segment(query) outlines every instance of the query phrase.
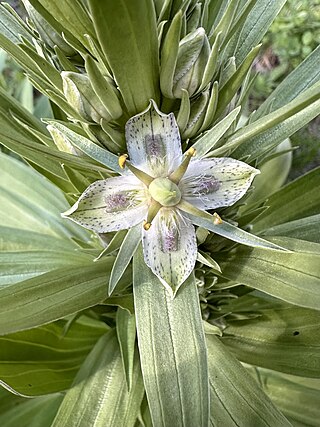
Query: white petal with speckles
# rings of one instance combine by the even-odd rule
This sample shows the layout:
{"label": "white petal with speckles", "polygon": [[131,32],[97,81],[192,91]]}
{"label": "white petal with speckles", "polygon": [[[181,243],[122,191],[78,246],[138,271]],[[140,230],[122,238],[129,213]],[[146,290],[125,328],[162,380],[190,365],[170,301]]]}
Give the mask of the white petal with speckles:
{"label": "white petal with speckles", "polygon": [[190,220],[185,217],[177,210],[173,208],[162,208],[153,221],[151,227],[148,231],[143,230],[143,248],[145,261],[146,263],[169,291],[174,294],[191,273],[195,265],[197,257],[197,247],[195,230]]}
{"label": "white petal with speckles", "polygon": [[99,233],[115,231],[129,228],[143,221],[147,214],[147,198],[144,185],[134,176],[122,176],[94,182],[85,191],[74,205],[62,215],[87,228]]}
{"label": "white petal with speckles", "polygon": [[246,193],[254,178],[254,176],[261,172],[243,162],[230,158],[214,158],[212,159],[192,160],[187,171],[179,185],[183,199],[200,209],[204,210],[215,209],[221,207],[231,206],[241,198]]}
{"label": "white petal with speckles", "polygon": [[173,112],[167,115],[160,112],[153,100],[146,111],[131,118],[126,125],[126,139],[129,158],[133,165],[147,173],[153,177],[159,177],[166,176],[170,173],[180,164],[182,157],[181,141],[178,127],[174,117]]}

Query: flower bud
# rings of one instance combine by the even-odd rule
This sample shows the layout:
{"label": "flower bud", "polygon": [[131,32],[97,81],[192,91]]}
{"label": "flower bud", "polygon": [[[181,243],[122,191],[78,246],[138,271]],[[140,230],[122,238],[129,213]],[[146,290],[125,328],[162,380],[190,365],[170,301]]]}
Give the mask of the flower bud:
{"label": "flower bud", "polygon": [[62,132],[51,125],[48,125],[47,128],[51,136],[59,151],[79,156],[83,155],[82,154],[82,152],[74,147],[66,136]]}
{"label": "flower bud", "polygon": [[87,121],[99,123],[102,118],[108,121],[111,121],[111,116],[101,102],[99,98],[93,89],[88,76],[80,73],[62,71],[61,75],[63,80],[63,88],[64,94],[69,104]]}
{"label": "flower bud", "polygon": [[35,27],[44,43],[54,50],[54,46],[58,46],[65,55],[69,57],[75,56],[77,53],[72,46],[69,45],[50,24],[31,4],[28,0],[22,0],[28,14],[35,26]]}
{"label": "flower bud", "polygon": [[204,29],[201,27],[189,34],[180,41],[177,61],[173,81],[173,95],[177,98],[182,98],[182,90],[184,89],[188,91],[190,97],[197,92],[201,84],[204,72],[210,53],[210,45]]}

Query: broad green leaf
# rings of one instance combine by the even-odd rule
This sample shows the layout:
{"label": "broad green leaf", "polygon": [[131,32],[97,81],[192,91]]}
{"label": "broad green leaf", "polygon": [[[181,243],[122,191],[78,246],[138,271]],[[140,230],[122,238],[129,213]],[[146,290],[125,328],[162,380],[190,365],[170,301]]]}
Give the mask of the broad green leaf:
{"label": "broad green leaf", "polygon": [[287,222],[282,224],[276,225],[267,229],[268,236],[284,236],[297,239],[310,241],[311,242],[320,243],[320,214],[318,214],[296,220]]}
{"label": "broad green leaf", "polygon": [[[47,241],[47,247],[39,250],[34,248],[25,250],[17,249],[19,250],[0,251],[0,286],[7,285],[25,280],[62,267],[81,265],[92,260],[92,256],[76,250],[74,249],[69,250],[63,249],[59,250],[55,250],[50,247]],[[46,236],[43,236],[43,241],[46,242]],[[16,233],[21,230],[15,230]]]}
{"label": "broad green leaf", "polygon": [[220,155],[233,150],[233,156],[237,158],[243,158],[248,157],[253,160],[267,154],[281,142],[288,137],[319,114],[320,110],[320,103],[319,99],[320,93],[320,84],[317,83],[286,105],[252,123],[249,124],[240,129],[232,136],[227,141],[224,146],[213,151],[213,155]]}
{"label": "broad green leaf", "polygon": [[243,26],[240,35],[237,34],[233,37],[238,37],[238,42],[234,54],[236,58],[237,64],[240,64],[248,54],[252,48],[260,42],[274,19],[276,17],[287,0],[256,0],[256,1]]}
{"label": "broad green leaf", "polygon": [[142,231],[141,228],[141,224],[138,224],[130,229],[124,238],[121,245],[115,261],[110,275],[109,288],[109,295],[111,295],[115,289],[117,284],[126,270],[141,240]]}
{"label": "broad green leaf", "polygon": [[270,196],[267,202],[269,208],[257,218],[254,222],[253,228],[254,232],[260,232],[277,225],[286,223],[290,221],[299,220],[305,217],[314,215],[319,213],[320,201],[320,193],[318,189],[320,176],[320,168],[317,168],[291,182]]}
{"label": "broad green leaf", "polygon": [[144,391],[138,357],[135,358],[134,374],[131,392],[127,392],[127,386],[123,370],[119,347],[115,333],[111,331],[100,339],[83,364],[77,376],[71,389],[67,392],[54,421],[51,427],[59,427],[63,426],[74,427],[86,427],[90,426],[101,427],[117,427],[121,426],[130,427],[134,427],[139,411]]}
{"label": "broad green leaf", "polygon": [[23,21],[7,3],[1,2],[0,13],[0,33],[9,39],[14,43],[17,44],[21,42],[20,35],[30,40],[32,36],[32,34],[30,30]]}
{"label": "broad green leaf", "polygon": [[309,56],[282,81],[255,113],[253,117],[254,121],[260,118],[267,112],[273,111],[283,106],[295,98],[318,81],[320,77],[320,69],[319,65],[320,57],[320,46],[318,46]]}
{"label": "broad green leaf", "polygon": [[[320,398],[320,387],[319,380],[315,380],[296,377],[289,375],[285,375],[263,369],[257,369],[251,368],[250,372],[254,373],[254,376],[266,393],[271,399],[283,412],[287,416],[291,419],[302,423],[302,426],[309,426],[318,427],[320,416],[320,408],[319,404]],[[294,427],[297,424],[293,423]]]}
{"label": "broad green leaf", "polygon": [[153,0],[133,0],[129,2],[124,0],[102,2],[98,0],[88,0],[91,11],[96,32],[103,51],[109,63],[130,116],[138,113],[145,109],[152,98],[158,103],[160,94],[158,84],[159,77],[158,46],[156,19]]}
{"label": "broad green leaf", "polygon": [[66,126],[56,121],[50,120],[46,122],[56,129],[64,134],[71,144],[78,148],[91,158],[106,166],[112,170],[119,173],[123,173],[122,169],[119,167],[118,158],[115,154],[112,153],[107,150],[100,147],[89,139],[75,132]]}
{"label": "broad green leaf", "polygon": [[68,205],[61,191],[44,178],[39,174],[21,162],[16,160],[9,156],[0,153],[0,225],[7,227],[11,227],[25,230],[34,231],[41,234],[54,236],[60,239],[74,237],[85,240],[89,240],[90,234],[85,230],[61,218],[60,213],[65,211]]}
{"label": "broad green leaf", "polygon": [[136,329],[135,318],[134,314],[130,314],[126,309],[119,307],[117,311],[116,324],[117,336],[120,348],[123,367],[128,389],[129,392],[132,386],[133,374],[135,349]]}
{"label": "broad green leaf", "polygon": [[277,409],[258,385],[251,377],[237,359],[234,358],[216,336],[208,334],[207,339],[209,370],[210,392],[210,400],[211,414],[210,418],[211,426],[216,427],[224,426],[233,427],[289,427],[291,425]]}
{"label": "broad green leaf", "polygon": [[192,426],[208,426],[208,378],[206,349],[197,291],[194,278],[190,277],[180,289],[174,299],[168,293],[144,262],[142,251],[138,250],[134,258],[134,295],[138,340],[143,376],[153,424],[158,427],[165,426],[187,427]]}
{"label": "broad green leaf", "polygon": [[238,107],[230,113],[224,118],[215,125],[214,127],[209,130],[199,139],[193,144],[193,148],[195,148],[197,157],[201,157],[207,154],[211,150],[213,149],[220,139],[226,132],[230,127],[237,117],[240,111],[241,107]]}
{"label": "broad green leaf", "polygon": [[237,248],[232,254],[230,253],[227,258],[221,256],[217,253],[216,258],[221,268],[223,277],[248,286],[280,299],[302,307],[306,307],[317,310],[320,310],[320,245],[300,240],[284,238],[273,239],[276,243],[281,244],[296,252],[265,251],[259,248],[247,248],[242,246]]}
{"label": "broad green leaf", "polygon": [[53,394],[46,396],[41,396],[33,399],[19,398],[4,390],[0,390],[0,401],[4,403],[3,408],[0,408],[0,425],[7,427],[50,427],[54,417],[60,405],[63,396],[60,394]]}
{"label": "broad green leaf", "polygon": [[233,241],[247,246],[270,250],[275,251],[286,251],[286,249],[253,234],[247,232],[223,220],[220,224],[214,224],[214,216],[212,220],[200,217],[194,215],[188,214],[188,216],[192,221],[196,225],[204,228],[210,231]]}
{"label": "broad green leaf", "polygon": [[271,308],[261,308],[255,309],[255,298],[252,298],[252,311],[257,310],[258,316],[246,321],[228,321],[228,325],[223,334],[222,340],[240,360],[246,363],[300,376],[320,378],[320,333],[318,325],[320,320],[320,315],[319,311],[286,305],[281,307]]}
{"label": "broad green leaf", "polygon": [[80,311],[100,303],[107,297],[107,285],[111,267],[114,259],[109,257],[105,257],[100,262],[60,268],[28,280],[14,284],[2,287],[0,291],[1,304],[0,309],[0,334],[7,334],[12,332],[24,330],[43,325],[66,316]]}
{"label": "broad green leaf", "polygon": [[100,337],[108,331],[108,327],[103,323],[83,316],[72,324],[64,336],[64,328],[67,321],[60,321],[37,328],[0,337],[0,381],[3,386],[25,396],[34,396],[48,394],[67,389],[72,383],[76,374],[87,355]]}

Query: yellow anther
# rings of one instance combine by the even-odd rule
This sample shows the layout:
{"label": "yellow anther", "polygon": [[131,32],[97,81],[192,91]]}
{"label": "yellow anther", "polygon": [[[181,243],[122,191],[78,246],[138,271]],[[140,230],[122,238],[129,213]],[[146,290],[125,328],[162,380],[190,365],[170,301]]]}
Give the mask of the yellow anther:
{"label": "yellow anther", "polygon": [[223,223],[223,221],[220,216],[216,213],[213,214],[214,220],[215,221],[213,221],[215,225],[218,225]]}
{"label": "yellow anther", "polygon": [[143,224],[143,228],[147,231],[150,229],[151,225],[151,223],[146,221],[144,221]]}
{"label": "yellow anther", "polygon": [[122,154],[124,155],[119,156],[118,163],[121,169],[124,169],[125,167],[125,166],[128,156],[127,154]]}
{"label": "yellow anther", "polygon": [[186,152],[185,154],[189,156],[194,157],[196,154],[196,149],[192,147],[190,147]]}

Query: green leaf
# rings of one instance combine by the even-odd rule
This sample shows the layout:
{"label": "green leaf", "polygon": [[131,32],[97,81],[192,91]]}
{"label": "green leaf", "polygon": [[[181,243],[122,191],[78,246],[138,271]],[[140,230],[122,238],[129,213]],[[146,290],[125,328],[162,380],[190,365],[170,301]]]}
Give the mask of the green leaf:
{"label": "green leaf", "polygon": [[4,390],[0,390],[0,398],[1,402],[4,402],[3,408],[0,408],[0,425],[7,427],[50,427],[54,417],[59,407],[63,397],[59,394],[53,394],[46,396],[42,396],[32,399],[19,398]]}
{"label": "green leaf", "polygon": [[145,264],[143,258],[142,250],[138,250],[134,258],[134,295],[138,340],[143,376],[153,424],[158,427],[165,426],[208,426],[208,381],[206,349],[197,291],[194,278],[190,277],[180,289],[173,300],[169,294]]}
{"label": "green leaf", "polygon": [[141,224],[138,224],[130,229],[124,238],[121,245],[112,269],[110,277],[108,294],[111,295],[115,289],[117,284],[123,275],[127,268],[141,240],[142,231],[141,228]]}
{"label": "green leaf", "polygon": [[[289,375],[285,375],[263,369],[254,369],[256,379],[275,404],[279,407],[284,414],[294,420],[301,422],[303,426],[309,426],[318,427],[318,421],[320,418],[320,408],[319,406],[320,392],[319,380],[308,379],[296,377]],[[298,424],[297,427],[302,425]]]}
{"label": "green leaf", "polygon": [[118,343],[115,333],[111,331],[100,339],[82,366],[75,380],[72,388],[67,392],[54,421],[51,427],[59,427],[63,426],[74,427],[78,426],[115,427],[123,426],[130,427],[134,426],[139,413],[140,407],[144,392],[138,358],[135,359],[134,374],[132,388],[128,393]]}
{"label": "green leaf", "polygon": [[[320,333],[318,325],[320,320],[320,315],[319,311],[286,305],[278,308],[259,308],[257,317],[244,321],[229,321],[228,325],[223,334],[222,341],[230,348],[237,358],[246,363],[290,374],[316,378],[320,378]],[[255,298],[252,297],[252,310],[254,311]]]}
{"label": "green leaf", "polygon": [[116,172],[123,174],[123,170],[119,166],[118,157],[107,150],[100,147],[89,139],[75,132],[66,126],[56,121],[49,120],[46,122],[59,131],[63,133],[65,137],[69,140],[71,144],[78,148],[86,154],[93,159],[106,166],[110,169]]}
{"label": "green leaf", "polygon": [[214,224],[214,216],[211,220],[193,215],[187,214],[194,224],[235,242],[252,247],[254,247],[276,251],[286,251],[286,249],[253,234],[247,232],[225,221],[219,224]]}
{"label": "green leaf", "polygon": [[254,121],[266,114],[266,112],[271,112],[285,105],[296,98],[299,95],[307,89],[315,84],[320,78],[319,58],[320,52],[320,46],[319,46],[282,81],[255,113],[253,117]]}
{"label": "green leaf", "polygon": [[297,252],[282,252],[268,251],[258,248],[254,248],[238,247],[234,252],[229,254],[228,259],[220,257],[217,253],[216,258],[221,268],[223,277],[248,286],[280,299],[302,307],[308,307],[316,310],[320,310],[320,252],[317,244],[299,240],[283,238],[273,240]]}
{"label": "green leaf", "polygon": [[254,5],[245,22],[242,28],[240,35],[236,34],[233,36],[238,38],[238,42],[234,54],[236,58],[237,64],[240,64],[248,54],[252,48],[260,42],[274,19],[276,17],[287,0],[256,0]]}
{"label": "green leaf", "polygon": [[61,218],[60,213],[64,211],[68,206],[62,192],[39,174],[21,162],[7,155],[0,153],[0,174],[1,178],[0,183],[0,225],[20,229],[34,231],[41,234],[54,236],[61,239],[65,238],[74,237],[85,240],[89,240],[90,234],[85,230]]}
{"label": "green leaf", "polygon": [[26,25],[22,19],[15,13],[14,9],[12,9],[10,5],[2,2],[0,8],[0,33],[2,34],[14,43],[17,44],[21,42],[20,35],[30,40],[32,36],[30,29]]}
{"label": "green leaf", "polygon": [[158,103],[160,94],[158,84],[159,78],[158,45],[156,19],[153,1],[149,0],[133,0],[129,2],[124,0],[102,2],[98,0],[89,0],[90,7],[96,32],[103,51],[109,63],[130,116],[138,113],[145,109],[152,98]]}
{"label": "green leaf", "polygon": [[284,236],[297,239],[310,241],[311,242],[320,243],[320,214],[318,214],[302,218],[297,220],[291,221],[268,228],[267,232],[268,236]]}
{"label": "green leaf", "polygon": [[117,311],[116,324],[117,335],[120,348],[123,367],[124,372],[126,380],[128,391],[130,391],[132,384],[134,372],[134,363],[135,347],[136,331],[135,316],[131,314],[125,309],[119,307]]}
{"label": "green leaf", "polygon": [[60,268],[28,280],[3,287],[0,291],[1,304],[0,309],[0,334],[7,334],[12,332],[24,330],[39,326],[80,311],[97,304],[101,303],[107,296],[107,285],[111,267],[114,259],[106,256],[104,259],[96,263],[84,264],[81,266],[72,266]]}
{"label": "green leaf", "polygon": [[193,146],[196,150],[196,156],[201,157],[207,154],[211,150],[212,150],[220,139],[226,132],[230,127],[237,117],[240,111],[241,107],[238,107],[227,115],[227,116],[217,123],[214,127],[209,130],[202,136],[197,140]]}
{"label": "green leaf", "polygon": [[262,390],[246,371],[244,367],[229,353],[227,349],[215,335],[208,335],[207,340],[209,367],[210,395],[211,416],[210,420],[212,426],[245,427],[253,426],[256,427],[290,427],[291,425],[275,407]]}
{"label": "green leaf", "polygon": [[60,321],[37,328],[0,337],[0,376],[2,385],[10,390],[25,396],[34,396],[52,393],[64,390],[70,387],[78,370],[85,358],[99,338],[108,331],[108,327],[103,323],[82,316],[78,321],[72,323],[65,336],[64,329],[67,321]]}
{"label": "green leaf", "polygon": [[233,157],[240,158],[248,157],[253,160],[267,154],[281,142],[320,113],[320,103],[319,99],[320,89],[320,84],[317,84],[308,89],[302,94],[286,105],[252,123],[240,129],[232,136],[227,141],[224,146],[213,151],[212,155],[219,155],[227,153],[233,150]]}
{"label": "green leaf", "polygon": [[269,208],[257,218],[254,222],[253,228],[254,232],[260,232],[269,228],[295,220],[303,219],[305,217],[318,214],[320,205],[320,193],[318,189],[320,174],[320,167],[311,171],[288,184],[275,193],[270,196],[267,203]]}

